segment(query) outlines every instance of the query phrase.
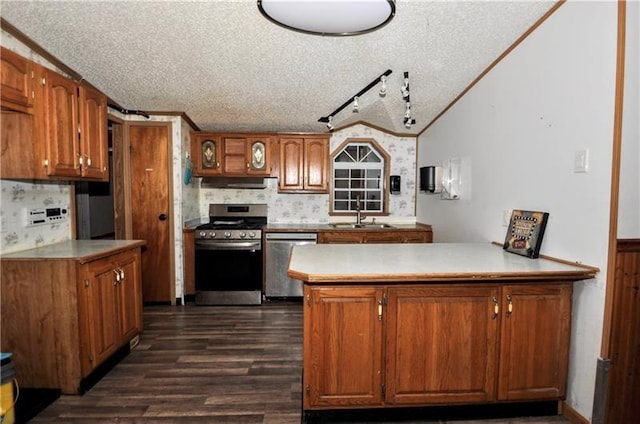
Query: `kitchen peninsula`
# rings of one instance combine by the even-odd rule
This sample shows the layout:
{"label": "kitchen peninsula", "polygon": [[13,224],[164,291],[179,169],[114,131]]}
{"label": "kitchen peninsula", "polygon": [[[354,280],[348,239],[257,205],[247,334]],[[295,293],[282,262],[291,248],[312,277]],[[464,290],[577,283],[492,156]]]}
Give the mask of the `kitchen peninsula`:
{"label": "kitchen peninsula", "polygon": [[146,244],[144,240],[70,240],[35,248],[1,255],[0,279],[1,338],[2,347],[13,354],[17,377],[22,387],[60,389],[63,394],[80,394],[90,386],[92,379],[88,376],[120,349],[127,346],[142,330],[141,248]]}
{"label": "kitchen peninsula", "polygon": [[434,244],[407,244],[311,245],[294,247],[287,274],[304,282],[304,368],[303,407],[305,411],[345,408],[365,408],[530,401],[560,401],[565,397],[571,318],[572,282],[596,277],[597,268],[545,258],[533,259],[507,252],[489,243],[438,243]]}

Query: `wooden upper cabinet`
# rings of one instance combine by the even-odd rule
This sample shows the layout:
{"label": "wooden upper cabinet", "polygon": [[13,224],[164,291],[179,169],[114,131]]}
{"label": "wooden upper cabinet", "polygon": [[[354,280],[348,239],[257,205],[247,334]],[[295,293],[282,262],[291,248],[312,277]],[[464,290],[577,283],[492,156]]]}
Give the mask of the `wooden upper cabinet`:
{"label": "wooden upper cabinet", "polygon": [[498,297],[498,286],[472,286],[462,287],[434,285],[429,286],[389,288],[386,331],[387,347],[387,403],[394,405],[409,405],[447,403],[471,403],[493,401],[495,397],[498,330],[498,321],[494,315],[493,299]]}
{"label": "wooden upper cabinet", "polygon": [[572,283],[563,284],[531,285],[518,284],[503,286],[501,294],[501,319],[500,364],[498,378],[498,400],[532,400],[557,399],[565,396],[568,361],[568,350],[570,335]]}
{"label": "wooden upper cabinet", "polygon": [[222,149],[222,142],[219,136],[211,134],[207,134],[191,133],[191,153],[194,164],[193,174],[197,176],[216,176],[222,173],[221,161]]}
{"label": "wooden upper cabinet", "polygon": [[80,146],[78,138],[79,121],[78,112],[78,87],[76,83],[56,73],[48,71],[44,80],[46,104],[45,116],[47,156],[45,161],[45,165],[49,176],[64,177],[77,177],[81,176],[80,163]]}
{"label": "wooden upper cabinet", "polygon": [[246,143],[247,173],[251,175],[258,175],[269,176],[271,172],[271,139],[268,137],[248,137]]}
{"label": "wooden upper cabinet", "polygon": [[323,193],[328,192],[328,182],[329,140],[328,136],[320,138],[306,138],[304,148],[304,172],[305,180],[304,189],[308,191],[321,192]]}
{"label": "wooden upper cabinet", "polygon": [[329,145],[329,135],[315,136],[280,136],[279,179],[279,192],[308,193],[328,193]]}
{"label": "wooden upper cabinet", "polygon": [[212,133],[192,132],[191,137],[191,153],[195,164],[194,176],[271,176],[271,151],[272,137],[268,135],[237,133]]}
{"label": "wooden upper cabinet", "polygon": [[108,147],[107,128],[108,124],[107,119],[107,100],[105,95],[97,90],[86,84],[79,85],[79,103],[81,163],[82,176],[93,179],[108,180],[109,176],[108,171]]}
{"label": "wooden upper cabinet", "polygon": [[299,191],[304,189],[304,140],[301,138],[280,138],[279,177],[279,191]]}
{"label": "wooden upper cabinet", "polygon": [[[4,49],[2,53],[2,132],[1,178],[92,180],[108,181],[109,176],[108,161],[107,106],[106,96],[86,83],[79,84],[59,74]],[[15,104],[20,104],[29,109],[15,108]]]}
{"label": "wooden upper cabinet", "polygon": [[45,160],[48,175],[54,177],[64,177],[100,180],[109,180],[108,167],[107,110],[106,96],[88,85],[76,83],[54,72],[48,71],[43,82],[45,87],[44,91],[46,100],[45,117],[47,156]]}
{"label": "wooden upper cabinet", "polygon": [[381,319],[379,306],[382,302],[382,290],[374,287],[345,288],[344,286],[335,288],[331,287],[313,288],[305,285],[304,336],[304,408],[349,406],[354,405],[379,406],[383,404],[383,323]]}
{"label": "wooden upper cabinet", "polygon": [[247,139],[243,136],[222,136],[222,143],[223,151],[222,160],[223,174],[230,176],[238,175],[239,176],[246,175],[248,168],[249,168],[247,158]]}
{"label": "wooden upper cabinet", "polygon": [[2,108],[24,113],[33,113],[32,109],[34,96],[33,90],[34,78],[32,67],[32,62],[21,56],[3,47],[0,52],[1,76],[1,80],[0,95]]}

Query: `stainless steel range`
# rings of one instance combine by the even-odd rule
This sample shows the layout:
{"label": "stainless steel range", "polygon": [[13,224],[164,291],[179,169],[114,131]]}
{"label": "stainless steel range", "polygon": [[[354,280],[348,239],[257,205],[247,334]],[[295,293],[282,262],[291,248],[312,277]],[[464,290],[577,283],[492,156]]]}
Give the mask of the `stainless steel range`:
{"label": "stainless steel range", "polygon": [[195,301],[197,305],[260,305],[262,300],[263,257],[262,252],[262,228],[267,222],[267,204],[232,204],[209,204],[209,223],[198,226],[195,231],[195,273],[196,295]]}

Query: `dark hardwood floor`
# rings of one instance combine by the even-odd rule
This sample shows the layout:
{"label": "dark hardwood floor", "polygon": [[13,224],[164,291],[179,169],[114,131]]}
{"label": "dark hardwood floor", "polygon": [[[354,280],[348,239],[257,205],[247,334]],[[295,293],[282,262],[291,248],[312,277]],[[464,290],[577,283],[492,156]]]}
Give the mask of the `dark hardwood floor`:
{"label": "dark hardwood floor", "polygon": [[[164,423],[301,423],[302,319],[302,303],[274,301],[258,306],[239,307],[231,306],[206,307],[189,305],[180,307],[160,306],[144,307],[144,331],[141,335],[139,344],[128,355],[82,396],[62,396],[33,419],[31,423],[139,423],[143,424]],[[567,421],[557,416],[475,421],[455,421],[459,423],[562,423]],[[403,422],[446,422],[438,419],[413,420]],[[374,422],[389,422],[374,418]]]}

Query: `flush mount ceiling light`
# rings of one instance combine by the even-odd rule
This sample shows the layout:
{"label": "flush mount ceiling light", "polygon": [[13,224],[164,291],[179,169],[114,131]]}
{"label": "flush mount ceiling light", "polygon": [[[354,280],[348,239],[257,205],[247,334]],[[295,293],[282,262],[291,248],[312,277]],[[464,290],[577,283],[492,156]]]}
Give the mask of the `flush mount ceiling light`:
{"label": "flush mount ceiling light", "polygon": [[312,34],[330,36],[346,36],[362,34],[377,30],[392,20],[395,14],[395,0],[258,0],[257,4],[260,11],[265,17],[276,24],[291,30]]}

